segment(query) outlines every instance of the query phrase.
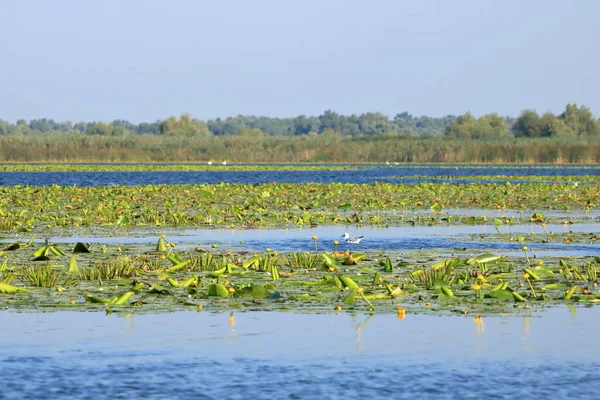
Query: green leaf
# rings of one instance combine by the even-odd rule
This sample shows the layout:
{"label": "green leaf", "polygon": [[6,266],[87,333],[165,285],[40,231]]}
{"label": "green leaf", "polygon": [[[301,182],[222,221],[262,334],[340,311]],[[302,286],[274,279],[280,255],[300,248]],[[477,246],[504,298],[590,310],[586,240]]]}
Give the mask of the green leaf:
{"label": "green leaf", "polygon": [[21,292],[27,292],[28,290],[24,288],[14,286],[6,283],[0,282],[0,293],[4,293],[11,294]]}
{"label": "green leaf", "polygon": [[238,297],[256,299],[265,299],[270,297],[274,294],[263,285],[254,284],[249,287],[245,287],[240,289],[236,294]]}
{"label": "green leaf", "polygon": [[467,260],[467,264],[471,265],[475,263],[481,264],[485,263],[489,263],[500,259],[504,257],[492,254],[483,254],[471,259]]}
{"label": "green leaf", "polygon": [[493,298],[504,301],[514,300],[513,293],[512,291],[504,289],[499,289],[501,290],[491,290],[485,294],[486,299],[487,298]]}
{"label": "green leaf", "polygon": [[349,304],[353,304],[356,298],[357,292],[356,288],[352,290],[351,290],[349,294],[343,299],[343,303]]}
{"label": "green leaf", "polygon": [[136,293],[132,291],[130,291],[118,296],[117,296],[111,300],[109,304],[114,305],[123,305]]}
{"label": "green leaf", "polygon": [[90,251],[88,247],[83,243],[81,242],[77,242],[73,250],[74,253],[90,253]]}
{"label": "green leaf", "polygon": [[75,275],[79,275],[80,272],[78,266],[75,255],[70,258],[67,274]]}
{"label": "green leaf", "polygon": [[429,208],[435,213],[439,213],[441,212],[443,208],[439,203],[435,203]]}
{"label": "green leaf", "polygon": [[208,287],[208,296],[223,297],[227,297],[229,296],[229,292],[228,290],[224,285],[220,284],[210,284]]}
{"label": "green leaf", "polygon": [[166,244],[164,238],[160,237],[157,243],[157,245],[155,251],[160,252],[165,252],[167,251]]}
{"label": "green leaf", "polygon": [[358,288],[358,286],[351,278],[344,276],[339,275],[341,276],[338,277],[341,282],[342,282],[343,286],[348,288],[350,289],[354,289]]}

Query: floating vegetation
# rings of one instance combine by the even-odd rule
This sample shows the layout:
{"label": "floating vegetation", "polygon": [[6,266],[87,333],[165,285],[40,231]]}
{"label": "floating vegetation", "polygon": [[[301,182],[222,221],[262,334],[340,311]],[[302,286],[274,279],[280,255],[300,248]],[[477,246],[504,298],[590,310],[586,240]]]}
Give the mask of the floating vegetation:
{"label": "floating vegetation", "polygon": [[418,312],[474,314],[478,315],[512,313],[531,307],[576,303],[594,303],[600,301],[600,292],[597,288],[600,257],[528,259],[527,255],[511,257],[485,253],[464,257],[400,256],[391,252],[383,257],[367,253],[312,251],[283,254],[269,249],[259,253],[178,251],[167,245],[167,239],[162,235],[155,244],[149,243],[147,249],[125,255],[111,248],[104,253],[81,253],[54,257],[51,265],[31,265],[28,252],[14,253],[0,265],[0,305],[13,309],[49,308],[56,309],[89,309],[109,308],[112,312],[120,308],[135,309],[141,312],[171,311],[192,308],[211,310],[285,310],[325,312],[338,310],[372,312]]}
{"label": "floating vegetation", "polygon": [[[403,317],[414,312],[475,314],[480,315],[519,312],[526,308],[599,301],[598,280],[599,257],[538,256],[539,244],[590,247],[596,245],[598,232],[574,232],[570,226],[596,220],[600,185],[591,184],[597,177],[555,177],[548,179],[522,176],[526,184],[492,181],[457,185],[451,182],[407,184],[319,184],[218,184],[85,187],[67,186],[0,186],[0,232],[5,235],[0,244],[0,306],[11,309],[136,310],[146,312],[198,309],[222,311],[249,310],[290,310],[300,312],[362,311],[397,313]],[[178,230],[224,228],[235,230],[279,228],[293,229],[335,225],[349,227],[441,227],[475,225],[488,228],[484,233],[473,234],[467,239],[476,246],[446,244],[441,254],[432,254],[439,249],[400,250],[400,244],[386,249],[385,243],[371,249],[360,246],[307,234],[304,242],[295,244],[294,251],[278,251],[268,242],[257,251],[238,243],[217,243],[214,239],[179,247],[156,231],[177,235]],[[87,243],[80,237],[94,233],[109,237],[132,237],[139,231],[157,238],[142,244],[109,239],[105,244]],[[71,237],[74,243],[36,244],[35,237]],[[499,248],[512,250],[512,254],[497,254]],[[116,166],[81,166],[111,170]],[[155,166],[168,170],[179,165]],[[498,244],[494,249],[480,242]]]}
{"label": "floating vegetation", "polygon": [[600,198],[600,185],[575,185],[568,183],[542,183],[534,181],[526,185],[489,183],[457,185],[450,183],[391,184],[387,183],[361,184],[247,184],[120,186],[94,187],[57,186],[39,187],[22,186],[0,187],[0,230],[35,233],[42,235],[62,229],[74,230],[91,229],[110,231],[140,227],[227,227],[250,228],[289,227],[342,224],[360,224],[383,226],[449,224],[492,224],[499,233],[505,226],[526,221],[526,217],[489,220],[473,216],[449,215],[449,211],[473,209],[494,210],[517,210],[533,216],[526,222],[543,223],[555,223],[557,218],[539,217],[552,210],[564,211],[579,210],[583,216],[596,208],[595,199]]}

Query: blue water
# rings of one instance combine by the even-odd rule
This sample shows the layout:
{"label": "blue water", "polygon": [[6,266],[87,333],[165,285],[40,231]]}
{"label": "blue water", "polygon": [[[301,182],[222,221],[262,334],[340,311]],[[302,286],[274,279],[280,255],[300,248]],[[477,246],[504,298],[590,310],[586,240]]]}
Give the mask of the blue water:
{"label": "blue water", "polygon": [[[200,247],[209,250],[214,243],[222,250],[260,252],[268,248],[277,252],[306,251],[311,252],[315,250],[313,236],[317,236],[317,247],[319,251],[334,251],[334,240],[339,240],[338,250],[343,251],[347,249],[357,252],[367,252],[371,254],[384,254],[391,251],[410,252],[417,250],[452,252],[466,248],[470,253],[493,250],[497,254],[524,256],[521,249],[524,243],[508,242],[508,235],[515,236],[521,234],[529,237],[531,232],[535,233],[533,241],[527,242],[532,254],[551,256],[600,256],[600,243],[564,243],[556,238],[547,243],[540,243],[545,236],[542,226],[538,224],[503,226],[501,232],[506,235],[500,242],[477,240],[478,235],[498,235],[494,227],[483,225],[455,226],[426,226],[392,227],[385,228],[365,226],[358,227],[328,226],[300,229],[252,229],[244,230],[230,229],[158,230],[154,233],[146,231],[120,236],[117,231],[109,236],[87,235],[49,237],[52,243],[64,243],[63,248],[72,248],[76,242],[92,243],[92,251],[104,244],[118,245],[126,249],[128,245],[147,245],[149,250],[154,248],[160,235],[166,234],[168,241],[176,245],[178,250],[187,250]],[[546,230],[561,234],[570,232],[593,233],[600,233],[600,223],[570,225],[554,224],[547,225]],[[353,236],[363,235],[364,239],[357,245],[345,243],[341,235],[347,231]],[[39,239],[40,246],[44,240]],[[21,240],[28,240],[25,236]]]}
{"label": "blue water", "polygon": [[392,315],[351,315],[344,313],[319,315],[266,312],[235,313],[232,320],[228,314],[181,312],[160,315],[106,316],[100,313],[24,313],[0,312],[0,368],[3,382],[0,399],[124,399],[141,398],[164,399],[319,399],[420,398],[424,399],[479,398],[510,398],[597,399],[600,387],[597,339],[600,334],[600,308],[555,308],[525,316],[489,317],[478,321],[469,316],[442,317],[408,314],[404,320]]}
{"label": "blue water", "polygon": [[[600,176],[600,166],[569,166],[559,169],[548,166],[491,166],[487,167],[462,165],[454,167],[435,165],[416,165],[411,167],[397,166],[349,167],[349,169],[330,171],[321,170],[313,171],[225,171],[221,170],[209,171],[134,171],[112,172],[0,172],[0,186],[28,185],[43,186],[55,184],[63,186],[73,186],[144,185],[151,184],[214,184],[223,182],[252,184],[269,183],[306,183],[310,182],[331,183],[337,182],[346,183],[368,183],[379,182],[415,184],[421,182],[449,182],[464,183],[479,182],[473,179],[463,180],[464,176],[505,176],[509,175],[530,176],[560,176],[564,175],[581,176]],[[505,182],[500,179],[492,182]],[[517,184],[522,181],[512,181]]]}

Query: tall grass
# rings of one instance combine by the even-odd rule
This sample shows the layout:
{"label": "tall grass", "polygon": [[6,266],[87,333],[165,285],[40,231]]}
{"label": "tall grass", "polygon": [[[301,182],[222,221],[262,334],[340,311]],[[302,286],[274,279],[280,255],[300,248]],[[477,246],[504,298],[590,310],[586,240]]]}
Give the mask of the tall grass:
{"label": "tall grass", "polygon": [[116,137],[65,134],[61,135],[17,136],[0,136],[0,162],[205,162],[211,160],[220,161],[257,163],[272,162],[386,162],[498,163],[600,163],[600,143],[588,138],[565,139],[539,138],[480,140],[462,140],[446,138],[419,138],[396,135],[363,136],[345,137],[333,135],[257,137],[232,136],[180,137],[149,135],[135,135]]}

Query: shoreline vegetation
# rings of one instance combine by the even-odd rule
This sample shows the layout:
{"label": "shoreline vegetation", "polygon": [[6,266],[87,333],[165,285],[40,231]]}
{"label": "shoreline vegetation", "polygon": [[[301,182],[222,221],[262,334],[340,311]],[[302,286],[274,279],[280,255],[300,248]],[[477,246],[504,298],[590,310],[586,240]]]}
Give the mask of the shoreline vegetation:
{"label": "shoreline vegetation", "polygon": [[336,135],[330,136],[274,137],[214,136],[206,137],[178,137],[150,135],[134,135],[122,137],[91,136],[78,134],[50,134],[35,136],[0,136],[0,162],[66,162],[71,163],[88,162],[158,163],[163,162],[186,163],[196,162],[220,164],[224,160],[230,163],[383,163],[387,162],[410,163],[478,163],[501,164],[505,163],[526,164],[594,164],[600,162],[600,142],[594,138],[571,138],[475,139],[421,138],[386,135],[369,137]]}
{"label": "shoreline vegetation", "polygon": [[149,123],[134,124],[124,120],[109,122],[59,122],[45,118],[30,121],[18,120],[14,125],[0,119],[0,162],[113,162],[136,163],[170,162],[175,163],[220,163],[224,160],[236,163],[509,163],[593,164],[600,162],[600,122],[587,107],[569,104],[560,116],[549,113],[541,115],[532,110],[524,110],[518,118],[504,117],[494,113],[475,118],[470,112],[456,117],[451,115],[438,118],[424,116],[416,117],[404,112],[391,118],[380,113],[368,113],[346,116],[327,109],[321,116],[300,116],[293,118],[277,118],[240,116],[204,121],[192,118],[188,113]]}

